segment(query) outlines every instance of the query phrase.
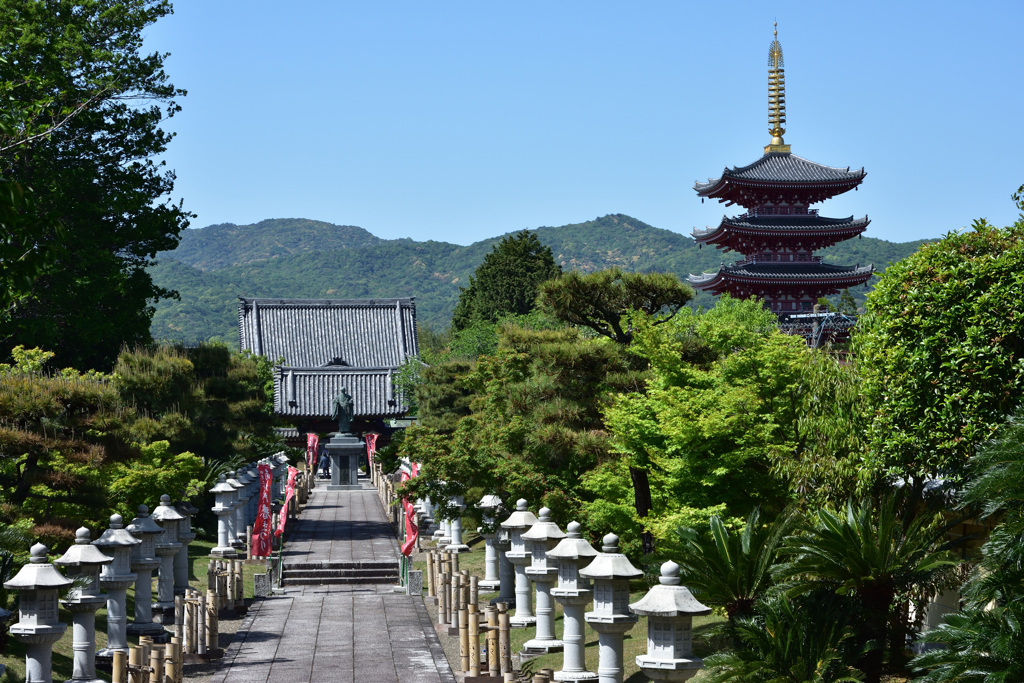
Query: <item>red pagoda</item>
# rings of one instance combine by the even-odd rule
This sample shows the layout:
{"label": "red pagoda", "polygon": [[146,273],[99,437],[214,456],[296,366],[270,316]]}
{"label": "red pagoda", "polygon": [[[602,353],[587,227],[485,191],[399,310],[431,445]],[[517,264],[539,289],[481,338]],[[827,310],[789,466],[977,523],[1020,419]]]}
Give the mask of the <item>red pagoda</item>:
{"label": "red pagoda", "polygon": [[785,117],[785,88],[782,50],[776,31],[769,52],[769,108],[772,139],[760,159],[744,167],[725,169],[721,177],[694,185],[697,195],[744,207],[746,213],[732,217],[724,217],[717,227],[692,231],[699,245],[710,244],[718,248],[738,252],[743,258],[730,265],[722,265],[717,272],[688,277],[689,283],[699,289],[740,298],[758,296],[783,319],[811,310],[819,298],[866,282],[874,272],[872,266],[842,266],[825,263],[813,252],[862,234],[869,222],[867,218],[822,218],[811,205],[856,188],[864,179],[866,171],[820,165],[792,154],[783,140]]}

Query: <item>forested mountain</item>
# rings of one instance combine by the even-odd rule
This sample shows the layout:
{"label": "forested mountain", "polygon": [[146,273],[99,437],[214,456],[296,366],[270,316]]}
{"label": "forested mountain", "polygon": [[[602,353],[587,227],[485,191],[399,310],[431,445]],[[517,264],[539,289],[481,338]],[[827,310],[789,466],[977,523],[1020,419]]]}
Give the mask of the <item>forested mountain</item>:
{"label": "forested mountain", "polygon": [[[176,250],[158,254],[159,263],[150,270],[157,285],[179,291],[181,300],[158,303],[151,332],[155,338],[194,341],[214,338],[237,344],[237,297],[346,298],[416,296],[418,321],[439,330],[447,327],[460,289],[501,236],[462,246],[443,242],[381,239],[361,228],[301,219],[274,219],[247,226],[223,224],[185,231]],[[737,257],[714,249],[700,249],[690,237],[650,226],[626,215],[616,214],[577,224],[536,229],[540,241],[551,249],[562,270],[577,269],[588,272],[614,266],[641,272],[664,271],[683,276],[712,269]],[[843,264],[873,263],[877,271],[915,251],[924,241],[898,243],[864,237],[822,251],[827,260]],[[701,294],[696,303],[711,306],[713,297]],[[864,288],[854,293],[862,301]]]}

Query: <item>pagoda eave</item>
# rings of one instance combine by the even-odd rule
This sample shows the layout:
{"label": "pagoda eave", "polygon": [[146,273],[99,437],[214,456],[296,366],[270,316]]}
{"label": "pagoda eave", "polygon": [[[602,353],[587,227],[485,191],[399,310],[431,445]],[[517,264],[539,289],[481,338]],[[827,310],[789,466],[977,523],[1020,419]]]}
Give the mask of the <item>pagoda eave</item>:
{"label": "pagoda eave", "polygon": [[744,266],[723,266],[717,272],[700,275],[691,275],[688,279],[688,283],[695,288],[717,294],[747,290],[758,291],[771,290],[775,293],[785,293],[792,290],[834,292],[866,283],[874,272],[873,266],[853,268],[846,272],[830,274],[826,273],[811,274],[795,272],[787,273],[785,268],[779,268],[773,273],[759,273],[739,272]]}
{"label": "pagoda eave", "polygon": [[738,218],[724,218],[717,228],[699,231],[694,229],[692,236],[701,245],[713,245],[717,248],[748,254],[769,246],[773,247],[787,245],[804,250],[815,251],[861,235],[871,222],[866,216],[860,219],[823,219],[823,223],[803,225],[789,225],[753,224]]}

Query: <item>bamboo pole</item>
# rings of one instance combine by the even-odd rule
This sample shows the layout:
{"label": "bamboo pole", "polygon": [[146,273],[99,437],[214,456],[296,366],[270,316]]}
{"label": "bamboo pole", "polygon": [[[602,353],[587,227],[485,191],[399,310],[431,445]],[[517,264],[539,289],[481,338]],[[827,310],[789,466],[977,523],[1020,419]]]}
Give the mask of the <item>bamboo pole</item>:
{"label": "bamboo pole", "polygon": [[127,678],[127,661],[126,652],[119,650],[113,651],[112,676],[112,683],[128,683]]}
{"label": "bamboo pole", "polygon": [[495,606],[489,605],[486,608],[487,630],[486,634],[487,642],[487,653],[488,675],[493,677],[497,677],[501,675],[500,663],[498,625],[498,610]]}
{"label": "bamboo pole", "polygon": [[469,672],[471,676],[480,676],[480,635],[479,614],[474,603],[468,604],[468,620]]}
{"label": "bamboo pole", "polygon": [[436,597],[434,572],[435,562],[435,556],[432,551],[427,554],[427,563],[428,593],[428,597]]}
{"label": "bamboo pole", "polygon": [[499,652],[501,673],[505,675],[512,671],[511,663],[510,642],[510,618],[507,612],[507,607],[506,603],[498,603],[499,639]]}
{"label": "bamboo pole", "polygon": [[460,653],[460,667],[463,673],[468,672],[470,665],[470,649],[468,619],[469,614],[467,605],[461,605],[458,614],[459,651]]}

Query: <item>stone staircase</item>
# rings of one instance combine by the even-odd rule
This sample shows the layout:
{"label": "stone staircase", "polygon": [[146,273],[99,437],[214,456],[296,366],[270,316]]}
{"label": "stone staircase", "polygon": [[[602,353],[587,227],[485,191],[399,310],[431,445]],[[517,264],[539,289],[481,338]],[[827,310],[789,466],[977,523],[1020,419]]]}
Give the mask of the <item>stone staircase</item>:
{"label": "stone staircase", "polygon": [[399,583],[399,563],[395,561],[342,561],[338,562],[302,562],[285,564],[280,582],[282,586],[319,585],[348,585],[395,584]]}

